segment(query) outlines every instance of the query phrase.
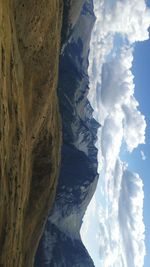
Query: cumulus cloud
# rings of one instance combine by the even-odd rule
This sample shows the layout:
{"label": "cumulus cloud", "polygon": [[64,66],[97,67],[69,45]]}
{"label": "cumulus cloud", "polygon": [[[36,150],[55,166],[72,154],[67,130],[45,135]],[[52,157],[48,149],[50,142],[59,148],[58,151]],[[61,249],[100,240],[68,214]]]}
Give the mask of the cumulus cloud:
{"label": "cumulus cloud", "polygon": [[[93,218],[97,221],[94,243],[98,243],[99,257],[99,263],[91,248],[89,240],[87,246],[89,251],[95,260],[95,266],[112,267],[142,267],[144,263],[145,250],[144,233],[145,229],[143,221],[143,202],[144,194],[142,181],[138,174],[129,171],[127,163],[123,163],[120,158],[120,154],[122,143],[126,145],[127,149],[130,153],[141,144],[145,144],[145,135],[146,123],[144,115],[142,115],[139,109],[139,104],[135,98],[134,94],[135,90],[134,77],[132,73],[134,42],[145,40],[149,38],[148,28],[150,25],[150,10],[147,8],[144,0],[94,0],[95,12],[97,19],[93,30],[90,47],[89,62],[89,71],[90,86],[89,99],[94,109],[94,116],[102,125],[101,129],[98,133],[98,137],[97,146],[99,151],[98,156],[98,160],[102,166],[100,169],[100,177],[98,186],[94,197],[96,201],[95,202]],[[90,219],[91,210],[89,209],[88,215],[85,219],[82,228],[82,233],[84,233],[84,226],[88,222],[88,226],[86,229],[86,236],[89,234],[88,229],[92,229],[92,223]],[[141,155],[143,160],[146,158],[142,150]]]}
{"label": "cumulus cloud", "polygon": [[[116,39],[120,42],[131,44],[137,41],[142,41],[148,39],[149,35],[148,30],[150,23],[150,10],[146,6],[145,0],[122,0],[100,0],[102,1],[95,0],[94,2],[95,10],[95,14],[97,18],[92,34],[90,52],[89,61],[90,63],[89,68],[90,80],[96,89],[97,81],[101,82],[101,70],[103,63],[107,61],[107,57],[112,53],[114,47],[114,43]],[[93,105],[96,101],[94,92],[94,88],[90,90],[89,96],[90,100]],[[96,56],[94,55],[96,50]]]}
{"label": "cumulus cloud", "polygon": [[122,106],[121,105],[125,102],[129,102],[130,101],[130,97],[133,95],[134,91],[134,84],[133,79],[134,77],[130,69],[131,69],[132,65],[133,57],[132,51],[134,50],[130,48],[123,48],[121,52],[114,56],[112,60],[103,64],[102,71],[101,91],[101,95],[102,103],[108,111],[114,107],[118,105]]}
{"label": "cumulus cloud", "polygon": [[124,251],[124,256],[127,267],[128,266],[134,267],[143,266],[144,262],[145,250],[145,246],[144,241],[145,237],[144,235],[145,227],[143,221],[143,202],[144,196],[143,187],[143,183],[138,174],[129,172],[128,170],[124,170],[122,180],[122,189],[120,193],[119,204],[119,219],[121,235]]}
{"label": "cumulus cloud", "polygon": [[[118,159],[115,166],[114,171],[110,180],[111,181],[111,185],[109,189],[111,193],[106,190],[105,195],[105,204],[101,205],[99,201],[94,203],[94,209],[92,209],[92,204],[90,207],[92,211],[88,210],[84,218],[86,227],[82,226],[82,237],[90,254],[93,256],[93,248],[95,251],[95,255],[100,255],[95,258],[95,266],[111,267],[139,267],[143,266],[145,251],[144,235],[145,229],[143,221],[143,202],[144,196],[143,187],[143,183],[138,174],[127,171],[127,165],[123,163]],[[98,189],[93,199],[98,198],[99,192]],[[96,234],[93,233],[93,229],[96,229]],[[96,212],[94,215],[93,211],[96,207]],[[91,220],[91,213],[94,219],[95,220]],[[90,230],[92,235],[87,235]],[[108,180],[104,181],[108,186]],[[104,201],[101,198],[101,203]]]}
{"label": "cumulus cloud", "polygon": [[109,33],[115,34],[117,33],[121,33],[125,37],[127,38],[129,42],[133,43],[137,41],[142,41],[148,39],[148,32],[147,30],[150,24],[150,12],[148,8],[147,10],[146,4],[144,0],[138,1],[140,0],[123,0],[125,1],[118,0],[114,1],[106,0],[103,0],[99,1],[95,1],[95,11],[97,18],[97,24],[101,25],[101,30],[99,30],[103,35],[103,36]]}
{"label": "cumulus cloud", "polygon": [[[106,162],[106,167],[107,169],[114,168],[116,161],[117,158],[119,154],[123,136],[123,129],[122,125],[123,121],[123,114],[117,110],[113,110],[106,118],[104,122],[104,124],[101,131],[102,131],[101,136],[101,147],[102,155],[104,158]],[[114,139],[115,137],[115,141],[114,143]]]}
{"label": "cumulus cloud", "polygon": [[145,142],[145,135],[146,123],[145,118],[137,108],[135,105],[136,100],[131,98],[131,102],[127,105],[123,105],[123,109],[125,114],[124,123],[124,138],[127,145],[128,149],[130,152],[140,144],[144,144]]}
{"label": "cumulus cloud", "polygon": [[123,35],[132,43],[136,41],[142,41],[148,39],[148,32],[147,30],[150,24],[150,13],[148,9],[146,7],[145,1],[134,0],[130,1],[131,0],[117,1],[113,1],[114,2],[112,5],[112,1],[107,1],[103,0],[100,4],[103,8],[100,8],[102,12],[99,12],[98,3],[96,3],[97,7],[98,8],[95,8],[97,16],[100,19],[103,26],[103,32],[120,33]]}
{"label": "cumulus cloud", "polygon": [[[132,64],[133,58],[132,52],[132,48],[127,49],[123,48],[120,55],[115,56],[110,62],[103,64],[102,70],[101,91],[100,104],[103,110],[105,110],[103,120],[101,120],[101,116],[99,116],[99,120],[103,123],[102,134],[102,151],[107,150],[111,151],[110,154],[113,154],[115,159],[119,153],[121,145],[122,139],[127,144],[127,148],[130,152],[140,144],[145,144],[145,133],[146,125],[145,118],[138,109],[139,105],[134,96],[134,90],[135,86],[133,80],[133,75],[131,71]],[[114,154],[114,149],[118,151],[117,154]],[[104,155],[106,157],[106,153],[103,153]]]}

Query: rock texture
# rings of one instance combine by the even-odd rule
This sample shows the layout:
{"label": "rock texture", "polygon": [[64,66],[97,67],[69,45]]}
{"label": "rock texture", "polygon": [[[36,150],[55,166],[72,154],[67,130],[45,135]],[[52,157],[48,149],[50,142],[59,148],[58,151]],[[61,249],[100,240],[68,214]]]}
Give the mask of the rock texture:
{"label": "rock texture", "polygon": [[66,44],[77,22],[80,16],[82,9],[83,6],[86,1],[87,0],[66,0],[64,1],[63,18],[62,31],[62,35],[61,40],[62,46]]}
{"label": "rock texture", "polygon": [[56,91],[58,74],[58,63],[60,44],[60,40],[62,9],[62,0],[0,0],[0,267],[28,267],[33,266],[34,256],[49,208],[51,207],[55,194],[59,167],[61,138],[60,133],[60,123]]}

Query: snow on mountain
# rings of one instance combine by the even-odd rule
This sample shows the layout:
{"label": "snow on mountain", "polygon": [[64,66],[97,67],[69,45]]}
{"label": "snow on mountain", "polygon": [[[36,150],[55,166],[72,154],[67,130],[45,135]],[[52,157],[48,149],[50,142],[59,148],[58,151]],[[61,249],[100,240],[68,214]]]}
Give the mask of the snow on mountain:
{"label": "snow on mountain", "polygon": [[[93,117],[93,110],[87,98],[88,91],[89,79],[87,71],[88,67],[89,44],[92,29],[94,24],[95,18],[93,11],[93,2],[89,0],[85,1],[79,1],[81,6],[81,2],[85,2],[79,17],[69,38],[69,42],[66,42],[62,53],[60,59],[58,90],[58,94],[60,105],[60,111],[62,119],[62,131],[63,135],[62,156],[59,180],[56,195],[55,203],[48,219],[42,239],[39,246],[35,261],[35,267],[71,267],[93,267],[94,265],[81,240],[80,231],[83,216],[96,188],[98,178],[97,169],[97,150],[95,146],[97,130],[100,126]],[[75,1],[71,2],[75,5]]]}

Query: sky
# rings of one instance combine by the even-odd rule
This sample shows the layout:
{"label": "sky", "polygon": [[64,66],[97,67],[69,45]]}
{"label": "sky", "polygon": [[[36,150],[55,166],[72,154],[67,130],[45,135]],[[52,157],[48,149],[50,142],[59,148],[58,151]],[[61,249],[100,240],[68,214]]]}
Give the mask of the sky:
{"label": "sky", "polygon": [[144,0],[94,0],[95,12],[97,19],[92,34],[90,47],[89,64],[89,71],[90,86],[89,99],[94,109],[94,117],[99,121],[102,126],[99,130],[97,144],[99,165],[98,169],[100,176],[96,192],[86,212],[81,230],[81,234],[83,241],[94,261],[96,267],[149,267],[148,262],[150,262],[150,224],[149,203],[150,203],[149,188],[150,183],[148,175],[149,171],[150,155],[150,135],[149,98],[150,94],[149,90],[150,80],[149,74],[150,60],[150,43],[149,39],[150,11],[147,7]]}
{"label": "sky", "polygon": [[[138,100],[140,104],[140,109],[145,116],[147,124],[146,135],[146,145],[139,147],[131,157],[129,166],[138,172],[142,178],[144,182],[144,191],[145,195],[144,200],[144,220],[146,229],[146,249],[147,251],[145,259],[145,267],[148,267],[150,262],[150,215],[149,211],[150,195],[150,179],[149,175],[150,155],[150,107],[149,103],[150,97],[150,89],[149,91],[150,83],[150,77],[149,73],[150,67],[150,39],[145,42],[136,44],[134,52],[134,60],[132,69],[135,77],[135,82],[136,88],[135,95]],[[145,156],[142,162],[140,155],[142,150]]]}

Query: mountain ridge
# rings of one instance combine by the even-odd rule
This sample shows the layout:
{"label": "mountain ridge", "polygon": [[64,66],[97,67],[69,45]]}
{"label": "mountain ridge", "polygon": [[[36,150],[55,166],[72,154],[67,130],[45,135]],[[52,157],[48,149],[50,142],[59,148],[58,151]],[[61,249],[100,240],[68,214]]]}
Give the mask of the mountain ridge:
{"label": "mountain ridge", "polygon": [[[68,40],[64,45],[60,57],[58,90],[59,106],[62,119],[62,127],[63,139],[61,155],[61,166],[55,201],[47,222],[44,233],[39,246],[35,260],[35,267],[54,267],[93,267],[94,264],[83,244],[81,240],[80,229],[85,211],[95,191],[98,179],[97,168],[97,151],[95,144],[97,137],[97,130],[100,125],[93,119],[93,110],[87,98],[89,88],[88,67],[88,58],[91,32],[95,21],[95,16],[93,10],[93,2],[89,0],[84,2],[79,18],[68,36]],[[87,26],[87,31],[84,30]]]}

